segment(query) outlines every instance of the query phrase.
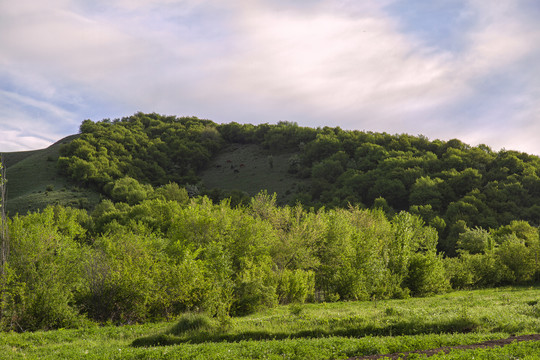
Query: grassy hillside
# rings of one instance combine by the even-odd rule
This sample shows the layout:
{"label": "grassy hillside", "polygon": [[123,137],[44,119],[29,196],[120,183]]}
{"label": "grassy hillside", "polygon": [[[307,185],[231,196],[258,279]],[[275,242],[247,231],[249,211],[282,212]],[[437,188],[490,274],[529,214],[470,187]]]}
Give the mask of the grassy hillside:
{"label": "grassy hillside", "polygon": [[[32,151],[12,152],[4,154],[4,163],[7,168],[8,190],[7,210],[9,214],[23,214],[43,208],[50,204],[58,204],[79,207],[92,208],[99,200],[99,194],[91,189],[83,186],[78,186],[57,171],[57,162],[61,145],[68,143],[78,136],[73,135],[60,140],[48,148]],[[309,185],[309,180],[300,179],[288,172],[288,160],[297,153],[265,150],[261,146],[252,144],[231,144],[222,150],[211,162],[209,166],[198,174],[201,179],[200,185],[208,189],[218,188],[225,191],[238,190],[252,196],[263,190],[279,194],[278,203],[288,203],[295,193]]]}
{"label": "grassy hillside", "polygon": [[7,211],[9,215],[22,214],[44,208],[49,204],[69,205],[75,207],[91,207],[99,201],[99,194],[89,189],[82,189],[76,186],[64,177],[58,174],[57,167],[60,146],[73,140],[78,135],[73,135],[62,139],[49,147],[41,150],[5,153],[4,160],[6,166],[7,188]]}
{"label": "grassy hillside", "polygon": [[265,150],[261,146],[253,144],[231,144],[220,152],[212,161],[207,169],[202,171],[200,175],[202,184],[208,189],[217,188],[224,190],[241,190],[252,196],[263,190],[267,190],[270,194],[274,192],[278,194],[278,203],[288,203],[298,189],[307,185],[308,181],[288,173],[289,159],[298,153],[292,152],[284,152]]}

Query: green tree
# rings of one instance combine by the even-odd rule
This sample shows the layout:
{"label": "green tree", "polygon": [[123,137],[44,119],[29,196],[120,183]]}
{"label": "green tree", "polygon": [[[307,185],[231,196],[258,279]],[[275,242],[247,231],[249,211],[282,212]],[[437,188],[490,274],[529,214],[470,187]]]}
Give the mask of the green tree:
{"label": "green tree", "polygon": [[113,184],[108,185],[111,198],[115,201],[125,202],[131,205],[138,203],[145,199],[148,195],[150,188],[149,186],[145,186],[141,184],[136,180],[130,177],[125,177],[115,181]]}
{"label": "green tree", "polygon": [[479,254],[484,253],[487,251],[493,251],[494,247],[494,241],[490,233],[482,228],[477,227],[473,229],[467,228],[464,233],[459,234],[457,245],[458,249],[462,251],[466,251],[471,254]]}
{"label": "green tree", "polygon": [[525,245],[525,243],[514,235],[512,235],[507,237],[503,243],[498,247],[496,253],[503,265],[510,270],[511,274],[512,280],[521,283],[531,280],[536,270],[536,266],[535,251]]}
{"label": "green tree", "polygon": [[433,209],[438,211],[442,208],[443,202],[443,197],[440,190],[439,185],[444,181],[438,178],[432,179],[428,176],[418,178],[413,186],[412,186],[409,197],[409,203],[412,205],[430,205]]}

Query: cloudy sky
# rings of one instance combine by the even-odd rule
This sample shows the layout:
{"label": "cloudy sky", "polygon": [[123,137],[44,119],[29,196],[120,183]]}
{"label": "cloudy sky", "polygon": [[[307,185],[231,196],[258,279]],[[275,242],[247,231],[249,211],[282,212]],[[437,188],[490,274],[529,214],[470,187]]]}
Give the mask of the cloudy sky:
{"label": "cloudy sky", "polygon": [[0,0],[0,152],[43,148],[65,136],[76,133],[82,120],[124,117],[139,111],[181,116],[192,115],[222,123],[275,123],[280,120],[293,121],[302,126],[338,126],[342,128],[392,133],[422,134],[433,140],[458,138],[472,145],[484,143],[496,150],[503,148],[540,154],[540,1],[534,0],[237,0]]}

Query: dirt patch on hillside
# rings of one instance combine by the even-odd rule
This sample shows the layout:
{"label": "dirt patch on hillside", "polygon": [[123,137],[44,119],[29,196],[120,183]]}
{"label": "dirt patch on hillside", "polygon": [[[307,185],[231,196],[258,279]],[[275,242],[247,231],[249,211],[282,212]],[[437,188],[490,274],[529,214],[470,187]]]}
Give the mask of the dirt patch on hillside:
{"label": "dirt patch on hillside", "polygon": [[424,354],[428,356],[438,355],[442,352],[447,353],[454,349],[464,350],[482,348],[489,348],[507,345],[513,342],[530,341],[536,341],[540,340],[540,333],[531,335],[513,336],[505,339],[493,340],[483,342],[475,344],[444,347],[433,349],[389,354],[373,355],[349,358],[349,360],[372,359],[379,359],[383,358],[396,359],[407,359],[409,354]]}

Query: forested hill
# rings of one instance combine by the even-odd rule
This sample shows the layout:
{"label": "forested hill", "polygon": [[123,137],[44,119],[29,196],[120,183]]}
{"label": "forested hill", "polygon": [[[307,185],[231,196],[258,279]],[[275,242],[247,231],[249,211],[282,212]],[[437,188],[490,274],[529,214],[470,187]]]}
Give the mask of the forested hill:
{"label": "forested hill", "polygon": [[452,255],[459,234],[468,228],[496,229],[515,220],[524,220],[537,227],[540,217],[540,158],[520,152],[503,150],[497,152],[484,145],[472,147],[456,139],[448,141],[430,140],[423,136],[397,135],[359,131],[345,131],[338,127],[310,128],[287,122],[257,125],[232,123],[220,124],[192,117],[180,117],[138,113],[132,116],[114,120],[84,121],[80,127],[81,136],[63,147],[58,162],[60,171],[82,185],[93,187],[114,200],[134,204],[144,199],[149,188],[173,182],[190,186],[201,194],[207,194],[214,200],[243,193],[206,188],[200,177],[204,172],[217,166],[213,161],[234,144],[253,145],[269,154],[266,165],[251,172],[268,173],[274,165],[272,155],[287,154],[287,172],[298,179],[295,187],[288,190],[288,201],[293,204],[299,202],[308,207],[346,207],[352,205],[362,207],[381,207],[390,215],[402,209],[421,216],[426,223],[436,228],[440,236],[440,249]]}

